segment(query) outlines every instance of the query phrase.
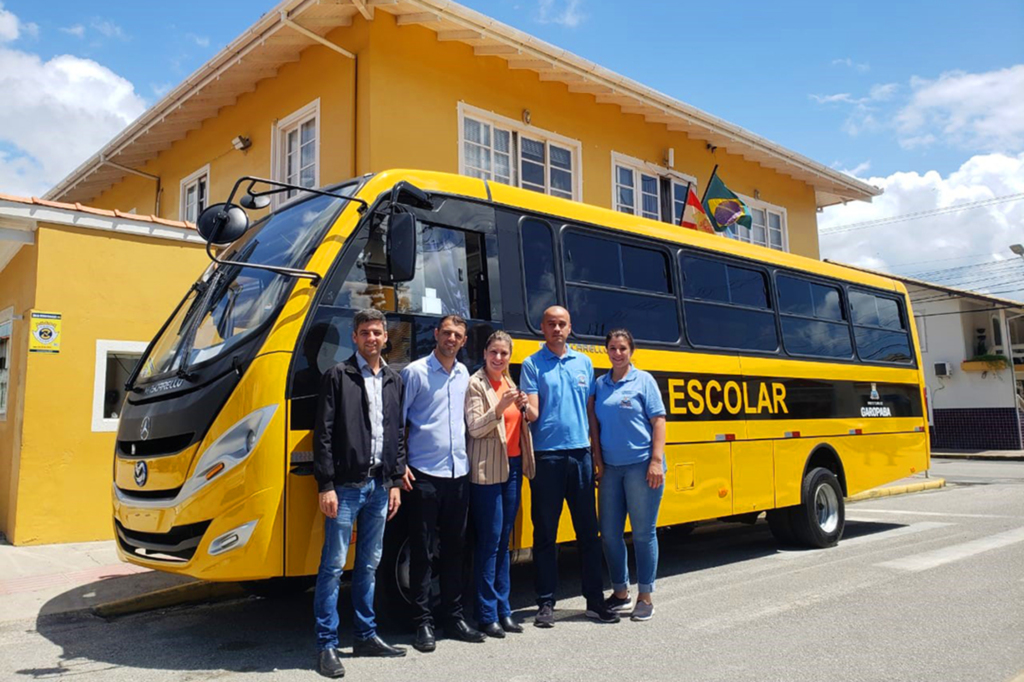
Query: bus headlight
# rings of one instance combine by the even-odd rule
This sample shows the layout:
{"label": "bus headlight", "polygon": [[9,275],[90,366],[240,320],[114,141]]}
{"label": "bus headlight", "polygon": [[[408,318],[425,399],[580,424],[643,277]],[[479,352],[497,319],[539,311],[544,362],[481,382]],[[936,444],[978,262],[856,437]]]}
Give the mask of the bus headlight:
{"label": "bus headlight", "polygon": [[232,426],[204,451],[200,457],[192,475],[180,492],[179,499],[187,499],[213,479],[230,470],[246,459],[255,448],[277,409],[277,405],[270,405],[253,412]]}

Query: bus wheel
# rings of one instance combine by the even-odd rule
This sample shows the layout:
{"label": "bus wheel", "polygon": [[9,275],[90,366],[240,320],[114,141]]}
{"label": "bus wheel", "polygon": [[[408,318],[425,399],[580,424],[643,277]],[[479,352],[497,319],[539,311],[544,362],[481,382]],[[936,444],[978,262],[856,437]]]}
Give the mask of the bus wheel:
{"label": "bus wheel", "polygon": [[300,576],[298,577],[280,577],[262,580],[241,582],[241,587],[251,594],[267,599],[280,599],[294,597],[304,593],[315,585],[316,576]]}
{"label": "bus wheel", "polygon": [[792,523],[792,513],[795,508],[791,507],[769,510],[766,515],[770,530],[774,538],[782,545],[791,545],[796,544],[797,540]]}
{"label": "bus wheel", "polygon": [[822,548],[834,546],[842,536],[845,524],[845,511],[843,494],[838,480],[830,470],[819,467],[812,470],[805,476],[802,486],[801,504],[793,508],[791,518],[794,532],[800,543],[813,548]]}
{"label": "bus wheel", "polygon": [[389,522],[386,527],[382,557],[376,574],[376,595],[378,602],[378,610],[390,623],[411,626],[411,609],[412,599],[410,585],[410,546],[406,520],[403,515],[397,522]]}

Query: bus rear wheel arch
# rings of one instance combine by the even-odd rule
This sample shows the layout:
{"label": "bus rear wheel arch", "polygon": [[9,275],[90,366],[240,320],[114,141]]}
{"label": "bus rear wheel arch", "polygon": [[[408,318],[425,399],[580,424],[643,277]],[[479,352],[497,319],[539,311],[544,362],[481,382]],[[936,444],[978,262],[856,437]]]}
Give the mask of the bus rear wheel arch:
{"label": "bus rear wheel arch", "polygon": [[814,450],[806,462],[801,487],[801,503],[794,506],[770,510],[767,515],[769,527],[774,537],[783,545],[798,545],[813,548],[825,548],[837,545],[845,527],[845,506],[844,499],[846,492],[845,473],[838,455],[830,446],[820,446]]}

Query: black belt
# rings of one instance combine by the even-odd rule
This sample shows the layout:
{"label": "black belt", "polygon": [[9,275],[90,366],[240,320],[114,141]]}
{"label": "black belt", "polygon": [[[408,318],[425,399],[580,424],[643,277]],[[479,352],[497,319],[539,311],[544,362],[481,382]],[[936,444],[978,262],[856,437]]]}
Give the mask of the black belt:
{"label": "black belt", "polygon": [[372,479],[382,474],[383,470],[383,464],[381,463],[374,466],[372,466],[368,469],[366,477],[368,479]]}

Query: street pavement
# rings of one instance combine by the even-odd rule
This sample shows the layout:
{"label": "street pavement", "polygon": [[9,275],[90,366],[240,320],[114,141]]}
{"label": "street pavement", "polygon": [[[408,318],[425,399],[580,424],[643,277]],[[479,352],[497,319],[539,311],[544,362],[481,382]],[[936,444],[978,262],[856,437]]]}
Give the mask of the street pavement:
{"label": "street pavement", "polygon": [[[1009,681],[1024,673],[1024,463],[942,459],[935,456],[931,476],[946,478],[947,488],[848,505],[846,534],[838,547],[820,551],[779,550],[762,519],[755,526],[716,523],[703,525],[689,536],[670,531],[662,535],[655,619],[646,623],[595,624],[583,618],[574,551],[565,551],[561,560],[562,585],[555,629],[542,631],[528,626],[523,634],[475,645],[442,640],[434,654],[412,652],[401,660],[346,659],[347,679],[560,681],[577,680],[934,680]],[[66,589],[42,605],[34,619],[0,618],[0,681],[73,676],[86,680],[315,679],[310,595],[288,600],[239,599],[207,605],[171,608],[106,620],[82,611],[67,613],[48,604],[81,600],[109,579]],[[527,624],[533,616],[531,566],[513,568],[513,607]],[[342,594],[343,650],[351,652],[348,596]],[[383,635],[394,643],[411,644],[410,632],[384,628]],[[11,595],[0,595],[0,609]]]}

